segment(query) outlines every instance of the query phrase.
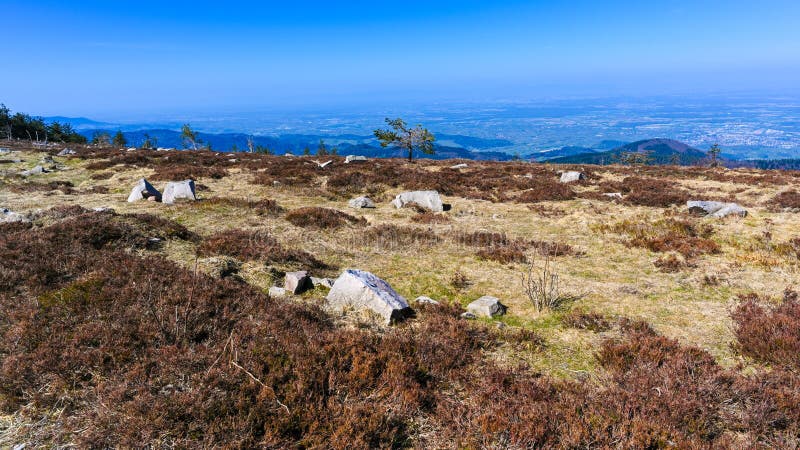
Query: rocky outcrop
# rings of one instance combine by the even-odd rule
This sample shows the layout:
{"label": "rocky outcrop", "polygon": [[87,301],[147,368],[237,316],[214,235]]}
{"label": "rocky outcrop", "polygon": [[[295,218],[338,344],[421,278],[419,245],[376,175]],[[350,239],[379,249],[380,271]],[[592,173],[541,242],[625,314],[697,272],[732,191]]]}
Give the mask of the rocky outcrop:
{"label": "rocky outcrop", "polygon": [[437,191],[412,191],[408,192],[404,192],[396,196],[392,203],[397,208],[401,208],[410,203],[414,203],[427,209],[434,212],[440,212],[444,211],[444,205]]}
{"label": "rocky outcrop", "polygon": [[504,315],[507,309],[499,300],[498,298],[490,296],[483,296],[469,304],[467,307],[467,312],[471,313],[479,317],[492,317]]}
{"label": "rocky outcrop", "polygon": [[162,202],[166,204],[172,204],[179,199],[185,199],[193,201],[196,200],[195,189],[195,184],[193,180],[186,180],[178,182],[169,182],[166,186],[162,198]]}
{"label": "rocky outcrop", "polygon": [[141,178],[131,191],[127,200],[129,202],[133,202],[142,200],[161,201],[162,197],[161,193],[146,180],[147,179]]}
{"label": "rocky outcrop", "polygon": [[360,310],[370,310],[382,317],[386,324],[406,318],[413,314],[406,300],[395,291],[388,283],[369,272],[353,269],[348,269],[341,274],[326,297],[328,304],[333,308],[339,310],[350,307]]}
{"label": "rocky outcrop", "polygon": [[688,201],[687,206],[690,213],[700,215],[721,218],[733,215],[734,216],[744,217],[748,214],[747,210],[736,203],[729,203],[713,201]]}

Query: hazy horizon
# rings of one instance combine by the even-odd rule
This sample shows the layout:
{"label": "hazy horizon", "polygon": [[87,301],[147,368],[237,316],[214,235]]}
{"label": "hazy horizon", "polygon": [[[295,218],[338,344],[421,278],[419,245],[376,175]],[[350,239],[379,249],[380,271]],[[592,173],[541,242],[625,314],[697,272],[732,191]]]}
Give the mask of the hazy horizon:
{"label": "hazy horizon", "polygon": [[21,36],[4,54],[8,67],[0,71],[1,100],[14,110],[40,115],[84,116],[101,119],[142,118],[147,115],[305,109],[376,105],[521,101],[553,98],[642,97],[666,95],[709,95],[731,93],[798,94],[797,74],[800,69],[800,39],[795,30],[800,4],[788,1],[694,3],[686,1],[659,2],[658,6],[627,1],[573,2],[568,6],[547,2],[405,2],[400,5],[302,3],[208,2],[75,2],[65,5],[50,1],[32,3],[11,0],[5,8],[8,35]]}

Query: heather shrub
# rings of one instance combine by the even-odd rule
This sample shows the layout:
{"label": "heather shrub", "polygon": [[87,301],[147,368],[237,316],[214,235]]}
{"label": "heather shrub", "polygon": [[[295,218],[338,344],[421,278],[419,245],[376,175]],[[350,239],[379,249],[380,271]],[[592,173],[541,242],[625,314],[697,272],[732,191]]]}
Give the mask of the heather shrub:
{"label": "heather shrub", "polygon": [[229,256],[243,260],[262,260],[271,264],[292,264],[307,268],[329,268],[326,264],[320,261],[310,254],[302,250],[287,249],[273,237],[264,231],[248,231],[236,229],[229,229],[217,233],[204,239],[197,248],[197,255],[202,256],[209,256],[222,255]]}
{"label": "heather shrub", "polygon": [[657,207],[666,207],[677,204],[684,204],[688,201],[690,196],[689,192],[682,188],[673,181],[666,179],[647,178],[641,177],[626,177],[619,183],[601,183],[601,188],[606,192],[622,192],[625,196],[625,201],[633,205]]}
{"label": "heather shrub", "polygon": [[562,201],[574,199],[576,195],[572,189],[568,184],[562,183],[556,180],[547,179],[538,181],[535,186],[531,189],[526,190],[519,194],[514,200],[518,203],[536,203],[544,201]]}
{"label": "heather shrub", "polygon": [[358,218],[346,213],[334,209],[317,207],[305,207],[293,210],[286,214],[285,219],[296,226],[305,228],[328,229],[335,229],[346,225],[361,226],[365,226],[368,222],[363,218]]}
{"label": "heather shrub", "polygon": [[793,189],[791,190],[785,191],[778,194],[768,201],[769,209],[773,211],[780,211],[786,209],[800,209],[800,192]]}
{"label": "heather shrub", "polygon": [[713,233],[713,228],[709,225],[698,225],[694,222],[669,217],[653,221],[645,218],[626,219],[610,225],[602,224],[594,228],[600,231],[628,235],[627,246],[645,248],[654,252],[668,252],[673,251],[681,254],[685,259],[691,259],[704,254],[713,254],[721,252],[718,244],[709,238]]}
{"label": "heather shrub", "polygon": [[739,297],[739,303],[735,308],[732,314],[737,342],[735,346],[741,353],[754,359],[779,366],[783,366],[795,370],[800,369],[800,303],[796,292],[788,290],[784,294],[783,300],[779,305],[772,307],[766,305],[764,300],[755,294]]}
{"label": "heather shrub", "polygon": [[189,204],[204,208],[218,206],[222,206],[245,209],[252,213],[259,215],[276,215],[281,213],[285,210],[274,199],[266,199],[252,200],[240,198],[220,197],[213,197],[203,200],[202,202]]}
{"label": "heather shrub", "polygon": [[425,211],[417,214],[411,217],[411,221],[416,223],[427,224],[445,224],[450,222],[450,217],[446,215],[442,214],[434,213],[429,211]]}
{"label": "heather shrub", "polygon": [[157,167],[155,172],[149,178],[150,180],[161,181],[173,181],[190,179],[195,180],[205,178],[220,179],[228,175],[228,171],[224,167],[208,166],[180,165],[166,165]]}

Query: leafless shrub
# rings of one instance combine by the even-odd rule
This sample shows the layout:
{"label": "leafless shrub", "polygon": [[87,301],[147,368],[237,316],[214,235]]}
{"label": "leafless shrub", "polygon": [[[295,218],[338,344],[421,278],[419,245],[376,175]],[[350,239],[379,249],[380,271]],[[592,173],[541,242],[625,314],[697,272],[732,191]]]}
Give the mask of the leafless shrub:
{"label": "leafless shrub", "polygon": [[[546,252],[544,253],[535,251],[528,254],[528,263],[521,276],[523,292],[537,311],[542,311],[546,309],[555,309],[574,297],[565,294],[561,291],[559,276],[555,269],[551,255]],[[537,263],[537,256],[541,257],[541,262]]]}

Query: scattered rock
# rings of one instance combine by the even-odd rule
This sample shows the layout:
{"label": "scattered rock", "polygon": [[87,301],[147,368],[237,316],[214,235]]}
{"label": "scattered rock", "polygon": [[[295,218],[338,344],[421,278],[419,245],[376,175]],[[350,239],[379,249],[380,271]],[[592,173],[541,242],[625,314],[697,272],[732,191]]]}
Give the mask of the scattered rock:
{"label": "scattered rock", "polygon": [[450,166],[450,169],[459,169],[466,168],[469,166],[465,163],[461,163],[459,164],[455,164],[457,165]]}
{"label": "scattered rock", "polygon": [[64,149],[60,151],[57,155],[58,156],[67,156],[76,154],[77,152],[69,148],[64,148]]}
{"label": "scattered rock", "polygon": [[411,316],[413,312],[405,299],[396,292],[387,282],[368,272],[354,269],[348,269],[343,272],[335,282],[326,299],[331,306],[340,310],[348,306],[364,310],[368,309],[378,314],[384,319],[386,324]]}
{"label": "scattered rock", "polygon": [[129,148],[127,148],[126,151],[129,152],[136,151],[137,149],[138,148],[131,147]]}
{"label": "scattered rock", "polygon": [[358,209],[365,208],[375,208],[376,206],[374,202],[370,198],[363,196],[354,198],[349,201],[348,204],[350,207]]}
{"label": "scattered rock", "polygon": [[0,223],[21,222],[30,222],[30,219],[23,215],[12,211],[3,207],[0,211]]}
{"label": "scattered rock", "polygon": [[142,178],[137,183],[132,189],[127,201],[132,202],[142,200],[161,201],[162,196],[160,192],[149,183],[146,179]]}
{"label": "scattered rock", "polygon": [[622,199],[623,197],[621,193],[617,192],[615,193],[603,193],[604,196],[614,199]]}
{"label": "scattered rock", "polygon": [[284,280],[284,288],[287,293],[295,294],[299,294],[314,287],[307,271],[297,271],[295,272],[286,272]]}
{"label": "scattered rock", "polygon": [[333,163],[333,160],[330,160],[323,163],[317,162],[319,161],[313,161],[322,169]]}
{"label": "scattered rock", "polygon": [[583,173],[575,171],[568,171],[562,173],[560,179],[560,183],[568,183],[587,179]]}
{"label": "scattered rock", "polygon": [[501,303],[498,298],[490,296],[483,296],[469,304],[467,307],[467,311],[481,317],[492,317],[504,315],[507,308]]}
{"label": "scattered rock", "polygon": [[11,153],[11,149],[7,148],[0,148],[0,154],[4,154]]}
{"label": "scattered rock", "polygon": [[192,201],[196,200],[195,189],[195,184],[193,180],[186,180],[178,182],[169,182],[164,189],[162,200],[163,203],[168,204],[173,204],[178,199],[187,199]]}
{"label": "scattered rock", "polygon": [[273,286],[269,288],[268,295],[272,298],[284,298],[288,295],[285,289],[280,287],[274,286]]}
{"label": "scattered rock", "polygon": [[367,161],[367,158],[363,156],[357,155],[348,155],[345,160],[345,163],[350,164],[348,163],[358,162],[362,162]]}
{"label": "scattered rock", "polygon": [[444,211],[444,205],[437,191],[412,191],[408,192],[404,192],[396,196],[392,203],[398,209],[409,203],[415,203],[434,212],[440,212]]}
{"label": "scattered rock", "polygon": [[465,312],[460,315],[460,316],[462,319],[473,320],[477,319],[477,316],[474,314],[470,312]]}
{"label": "scattered rock", "polygon": [[31,169],[24,171],[20,173],[21,175],[26,177],[28,176],[42,174],[47,173],[49,172],[40,165],[37,165]]}
{"label": "scattered rock", "polygon": [[429,297],[425,296],[420,296],[415,299],[415,303],[424,304],[439,305],[439,302]]}
{"label": "scattered rock", "polygon": [[321,286],[325,287],[329,289],[333,287],[334,282],[335,281],[329,278],[324,278],[310,277],[312,285],[315,287]]}
{"label": "scattered rock", "polygon": [[687,206],[690,213],[701,215],[708,215],[712,217],[720,218],[732,215],[743,217],[747,216],[748,211],[736,203],[728,203],[712,201],[688,201]]}
{"label": "scattered rock", "polygon": [[112,212],[114,211],[112,208],[103,206],[101,207],[96,207],[91,209],[95,212],[103,213],[101,212]]}

